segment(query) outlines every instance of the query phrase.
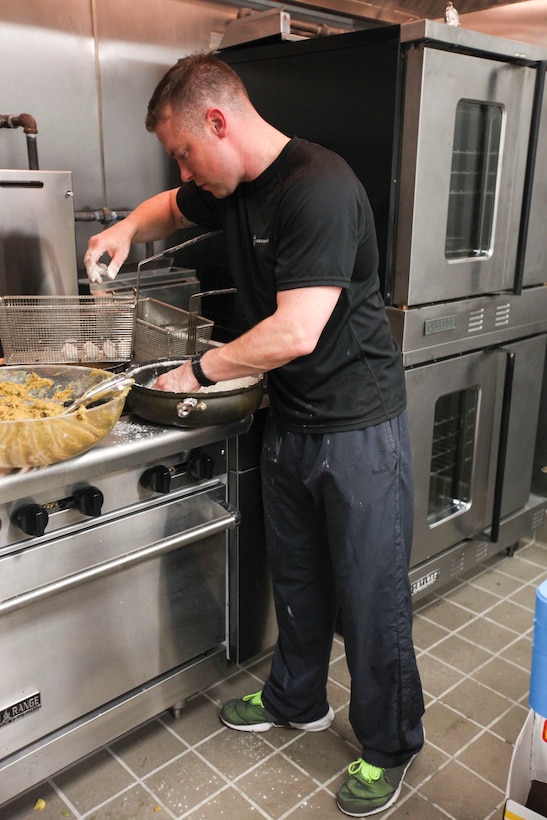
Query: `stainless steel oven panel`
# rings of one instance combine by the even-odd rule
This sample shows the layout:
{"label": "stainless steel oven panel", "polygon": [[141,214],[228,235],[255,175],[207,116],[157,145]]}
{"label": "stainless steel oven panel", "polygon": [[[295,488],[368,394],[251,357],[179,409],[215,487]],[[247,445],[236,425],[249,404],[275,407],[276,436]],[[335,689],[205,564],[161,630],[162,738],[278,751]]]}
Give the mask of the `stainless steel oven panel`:
{"label": "stainless steel oven panel", "polygon": [[24,548],[13,550],[0,560],[0,615],[5,609],[10,601],[65,578],[70,579],[77,573],[94,569],[116,560],[122,561],[151,545],[164,545],[182,537],[185,532],[193,533],[201,527],[223,525],[230,518],[221,504],[225,499],[226,490],[223,483],[216,481],[204,491],[175,493],[158,497],[155,502],[119,511],[115,515],[86,520],[85,528],[76,531],[71,529],[53,531],[50,538],[43,536],[24,543]]}
{"label": "stainless steel oven panel", "polygon": [[[506,355],[494,350],[472,353],[414,368],[406,372],[409,423],[415,490],[413,547],[411,561],[412,566],[482,530],[490,523],[492,514],[506,361]],[[452,425],[452,429],[443,426],[443,403],[461,395],[477,400],[472,415],[454,413],[447,423]],[[446,491],[446,512],[436,512],[437,482],[444,480],[441,469],[450,477]],[[457,469],[465,470],[467,483],[454,476]],[[449,494],[457,482],[461,493],[454,497]],[[454,430],[460,434],[460,444],[455,448]],[[443,448],[447,450],[446,463],[443,465]]]}
{"label": "stainless steel oven panel", "polygon": [[547,243],[545,239],[545,215],[547,211],[547,78],[545,78],[544,94],[541,109],[540,121],[532,191],[524,261],[523,278],[523,286],[528,286],[547,282]]}
{"label": "stainless steel oven panel", "polygon": [[[125,516],[104,526],[99,524],[74,540],[68,536],[0,559],[2,590],[0,609],[0,654],[4,661],[0,683],[0,759],[14,752],[176,667],[219,647],[226,639],[226,530],[237,524],[234,515],[219,504],[225,497],[223,487],[193,497],[169,501],[158,507]],[[16,720],[2,723],[5,710],[39,692],[40,708]],[[111,557],[104,554],[107,542],[113,547]]]}
{"label": "stainless steel oven panel", "polygon": [[[408,53],[402,141],[394,295],[395,305],[412,305],[471,296],[511,288],[513,283],[527,150],[536,72],[530,67],[428,48],[416,48]],[[494,223],[491,250],[478,258],[469,257],[447,260],[445,251],[456,109],[461,100],[497,103],[502,109],[501,146],[495,195]]]}
{"label": "stainless steel oven panel", "polygon": [[72,173],[68,171],[26,171],[0,170],[0,245],[2,249],[0,256],[0,294],[5,295],[74,295],[78,294],[76,249],[75,244]]}
{"label": "stainless steel oven panel", "polygon": [[40,740],[24,747],[21,751],[0,760],[0,799],[7,801],[117,738],[167,709],[171,709],[174,716],[186,698],[222,679],[227,671],[225,647],[220,647],[170,671],[122,697],[114,700]]}
{"label": "stainless steel oven panel", "polygon": [[514,358],[509,418],[503,468],[503,480],[500,503],[500,513],[503,518],[526,504],[531,491],[535,444],[542,387],[542,377],[544,366],[547,336],[543,334],[506,345],[502,348]]}
{"label": "stainless steel oven panel", "polygon": [[[427,595],[446,587],[449,583],[462,578],[464,574],[472,570],[478,563],[482,563],[490,557],[506,550],[511,551],[522,539],[534,537],[535,530],[542,526],[545,516],[546,499],[538,496],[530,495],[524,507],[504,518],[501,524],[498,538],[495,542],[490,539],[488,530],[474,538],[465,540],[419,564],[412,566],[409,575],[413,603]],[[505,569],[510,575],[511,569],[509,564]]]}
{"label": "stainless steel oven panel", "polygon": [[[167,495],[143,485],[141,478],[147,469],[165,469],[170,475],[169,499],[198,494],[201,490],[225,482],[224,476],[219,471],[219,478],[201,479],[198,483],[184,471],[186,459],[192,458],[192,452],[198,452],[198,457],[205,453],[215,457],[215,469],[223,470],[225,466],[224,442],[217,446],[209,445],[207,449],[178,454],[174,457],[142,464],[139,468],[114,471],[89,482],[80,480],[60,486],[47,487],[47,480],[38,492],[23,496],[10,504],[0,505],[0,555],[16,552],[35,543],[37,536],[42,544],[66,535],[76,536],[91,526],[105,526],[110,520],[128,512],[135,512],[144,507],[162,504]],[[36,505],[48,511],[47,525],[43,536],[28,534],[22,530],[16,516],[29,505]],[[104,499],[99,516],[94,518],[74,506],[75,493],[97,490],[103,494]],[[65,568],[73,563],[78,566],[82,553],[66,546],[66,556],[59,551],[59,569]],[[84,539],[93,561],[99,560],[100,554],[110,555],[113,545],[106,540],[99,551],[97,544]],[[196,511],[203,507],[202,495],[196,498]],[[116,546],[121,555],[125,552],[126,546],[123,541]],[[150,524],[151,536],[153,524],[152,518],[146,518],[146,525]],[[55,573],[58,568],[51,568]]]}
{"label": "stainless steel oven panel", "polygon": [[[137,289],[141,297],[152,298],[188,311],[190,297],[202,289],[193,269],[173,267],[167,267],[141,271],[140,276],[134,271],[126,271],[122,269],[114,281],[108,282],[106,289],[116,294],[129,293]],[[78,282],[83,288],[88,287],[91,295],[105,291],[105,283],[90,284],[86,279],[82,279]]]}
{"label": "stainless steel oven panel", "polygon": [[452,302],[445,302],[407,309],[387,307],[392,333],[403,353],[403,362],[406,367],[495,345],[547,331],[547,287],[540,286],[523,290],[520,295],[507,293],[483,296]]}

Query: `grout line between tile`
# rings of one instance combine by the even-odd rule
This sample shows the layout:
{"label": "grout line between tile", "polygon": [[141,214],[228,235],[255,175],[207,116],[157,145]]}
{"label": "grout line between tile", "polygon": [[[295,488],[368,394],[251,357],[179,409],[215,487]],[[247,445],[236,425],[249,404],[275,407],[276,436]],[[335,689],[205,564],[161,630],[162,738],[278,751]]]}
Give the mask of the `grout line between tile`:
{"label": "grout line between tile", "polygon": [[208,803],[227,788],[231,787],[265,817],[269,820],[274,820],[257,804],[244,792],[237,786],[238,781],[275,756],[276,751],[272,746],[272,752],[268,755],[235,777],[230,778],[222,772],[217,769],[211,762],[200,753],[197,747],[193,747],[192,751],[198,758],[224,780],[225,784],[222,788],[208,796],[205,800],[195,806],[189,811],[180,816],[183,817],[188,816],[199,807]]}
{"label": "grout line between tile", "polygon": [[[103,801],[85,812],[85,813],[78,816],[82,818],[86,818],[93,817],[97,811],[105,807],[107,807],[115,800],[127,793],[131,791],[139,785],[138,780],[120,790]],[[156,801],[157,799],[156,795],[152,794],[152,795]],[[175,817],[169,812],[171,819]]]}
{"label": "grout line between tile", "polygon": [[277,820],[263,810],[259,805],[238,788],[227,782],[222,788],[213,794],[209,795],[207,798],[179,816],[178,815],[177,820],[182,820],[187,817],[192,817],[197,810],[206,805],[212,800],[221,795],[231,787],[256,811],[266,820]]}
{"label": "grout line between tile", "polygon": [[80,813],[70,800],[65,794],[62,790],[55,782],[53,778],[51,778],[46,781],[50,787],[54,790],[60,799],[65,803],[67,807],[74,815],[75,820],[78,820],[83,817]]}

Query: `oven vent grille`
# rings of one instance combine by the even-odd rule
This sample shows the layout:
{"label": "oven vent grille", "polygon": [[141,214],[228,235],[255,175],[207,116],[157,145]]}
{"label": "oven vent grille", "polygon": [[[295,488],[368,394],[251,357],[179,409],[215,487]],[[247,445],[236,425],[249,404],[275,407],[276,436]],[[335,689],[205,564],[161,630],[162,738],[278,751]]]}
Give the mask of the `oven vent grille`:
{"label": "oven vent grille", "polygon": [[475,552],[475,561],[478,562],[485,561],[488,557],[488,543],[482,540],[477,546]]}
{"label": "oven vent grille", "polygon": [[485,311],[484,308],[478,308],[478,309],[470,311],[468,319],[468,333],[474,333],[479,332],[483,330],[484,322],[484,315]]}
{"label": "oven vent grille", "polygon": [[511,306],[508,302],[507,304],[498,306],[495,313],[495,326],[498,327],[510,324],[509,323]]}
{"label": "oven vent grille", "polygon": [[458,555],[453,557],[451,561],[450,570],[450,576],[453,577],[458,575],[462,573],[464,569],[465,561],[465,556],[462,550]]}
{"label": "oven vent grille", "polygon": [[535,512],[533,516],[531,526],[533,530],[539,528],[543,523],[545,512],[545,508],[541,508]]}

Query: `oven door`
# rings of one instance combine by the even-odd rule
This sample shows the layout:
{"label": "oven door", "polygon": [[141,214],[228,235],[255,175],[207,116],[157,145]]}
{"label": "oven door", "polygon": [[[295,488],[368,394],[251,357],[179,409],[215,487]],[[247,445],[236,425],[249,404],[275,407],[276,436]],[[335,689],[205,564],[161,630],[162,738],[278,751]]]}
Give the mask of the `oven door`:
{"label": "oven door", "polygon": [[420,46],[407,53],[394,285],[393,302],[398,305],[418,305],[511,289],[514,282],[520,219],[536,72],[533,68]]}
{"label": "oven door", "polygon": [[540,285],[547,281],[547,243],[545,239],[545,214],[547,210],[547,81],[544,64],[539,68],[543,73],[538,76],[539,97],[537,132],[535,138],[535,152],[533,178],[530,194],[530,198],[523,270],[523,286]]}
{"label": "oven door", "polygon": [[484,529],[491,522],[494,497],[507,356],[498,350],[476,352],[416,367],[406,371],[409,423],[415,487],[415,517],[411,566],[415,565]]}
{"label": "oven door", "polygon": [[[214,487],[155,503],[115,518],[106,516],[81,532],[61,534],[0,558],[0,654],[3,660],[0,688],[0,760],[99,709],[140,692],[145,685],[170,671],[193,665],[226,642],[226,531],[237,524],[237,513],[224,505],[225,486],[217,481]],[[180,697],[191,694],[180,689]]]}
{"label": "oven door", "polygon": [[542,395],[542,381],[547,343],[547,334],[542,334],[504,344],[502,350],[507,356],[508,371],[503,412],[501,442],[493,521],[494,539],[501,520],[522,507],[529,501],[532,485],[534,455]]}

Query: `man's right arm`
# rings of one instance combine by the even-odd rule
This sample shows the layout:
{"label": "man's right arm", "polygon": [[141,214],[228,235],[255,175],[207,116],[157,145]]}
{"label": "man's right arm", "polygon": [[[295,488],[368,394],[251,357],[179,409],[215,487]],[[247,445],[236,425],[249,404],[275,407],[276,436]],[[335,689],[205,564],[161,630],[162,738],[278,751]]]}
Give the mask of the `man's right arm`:
{"label": "man's right arm", "polygon": [[[121,266],[128,256],[131,244],[156,241],[165,238],[178,229],[191,226],[193,224],[182,215],[177,207],[176,196],[178,189],[172,189],[161,193],[143,202],[123,220],[90,238],[84,261],[88,277],[91,282],[101,282],[104,275],[111,280],[115,278]],[[107,265],[100,262],[101,257],[107,253],[110,261]]]}

